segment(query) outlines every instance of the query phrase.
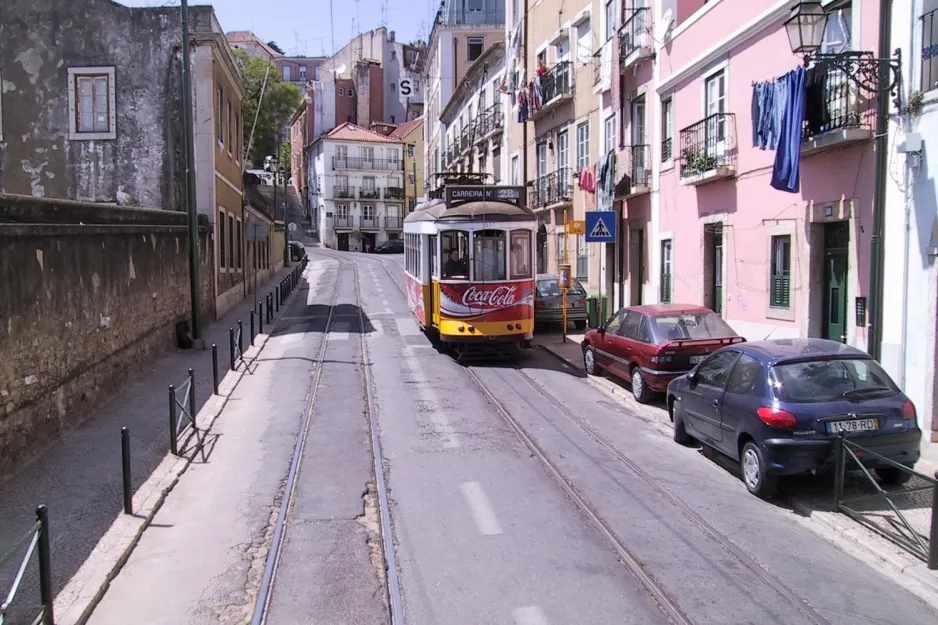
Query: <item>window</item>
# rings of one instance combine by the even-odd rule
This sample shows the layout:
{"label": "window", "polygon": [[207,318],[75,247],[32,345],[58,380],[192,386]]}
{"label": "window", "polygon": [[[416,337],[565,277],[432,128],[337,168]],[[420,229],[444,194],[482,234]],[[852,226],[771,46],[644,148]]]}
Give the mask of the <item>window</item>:
{"label": "window", "polygon": [[512,18],[515,25],[517,25],[521,16],[520,13],[520,7],[519,9],[520,0],[512,0]]}
{"label": "window", "polygon": [[216,139],[219,144],[222,145],[224,140],[223,127],[223,108],[224,94],[223,90],[220,86],[216,91],[216,105],[215,109],[216,121]]}
{"label": "window", "polygon": [[511,235],[510,276],[511,280],[526,279],[532,278],[531,255],[531,233],[528,231],[513,231]]}
{"label": "window", "polygon": [[429,245],[429,253],[430,267],[432,278],[437,279],[439,278],[439,265],[438,260],[437,237],[436,235],[430,235],[428,239]]}
{"label": "window", "polygon": [[354,89],[353,88],[349,88],[348,91],[348,96],[350,97],[354,97],[355,93]]}
{"label": "window", "polygon": [[824,54],[837,54],[851,49],[851,7],[848,5],[831,11],[825,27],[825,31],[822,38],[822,43],[820,52]]}
{"label": "window", "polygon": [[237,148],[235,155],[236,161],[239,163],[242,157],[243,141],[243,132],[240,113],[235,115],[235,128]]}
{"label": "window", "polygon": [[362,147],[361,152],[362,160],[368,163],[372,163],[374,160],[374,147]]}
{"label": "window", "polygon": [[645,130],[646,108],[644,96],[640,96],[632,102],[631,111],[630,129],[631,133],[631,141],[630,145],[635,146],[640,145],[644,145],[646,134]]}
{"label": "window", "polygon": [[306,65],[303,65],[299,66],[299,78],[302,82],[307,80],[307,67]]}
{"label": "window", "polygon": [[589,143],[589,121],[579,124],[576,129],[577,139],[577,171],[581,171],[589,166],[590,162]]}
{"label": "window", "polygon": [[413,145],[408,145],[407,148],[407,154],[409,158],[414,158],[415,154],[415,146]]}
{"label": "window", "polygon": [[441,233],[442,241],[442,258],[443,262],[442,273],[443,279],[469,279],[469,252],[468,233],[460,231],[445,231]]}
{"label": "window", "polygon": [[243,259],[242,258],[243,233],[242,228],[242,220],[238,218],[237,223],[237,258],[236,256],[238,270],[241,271]]}
{"label": "window", "polygon": [[611,39],[615,36],[616,28],[616,0],[607,0],[605,7],[605,23],[606,33],[605,40],[607,41]]}
{"label": "window", "polygon": [[656,342],[664,342],[670,340],[696,340],[723,339],[736,337],[737,333],[717,314],[713,312],[699,313],[667,314],[653,317],[651,328],[652,333],[656,338]]}
{"label": "window", "polygon": [[511,162],[510,183],[513,185],[518,185],[520,178],[520,163],[519,156],[514,156],[511,158]]}
{"label": "window", "polygon": [[660,301],[663,303],[670,303],[672,294],[672,240],[661,240]]}
{"label": "window", "polygon": [[114,68],[109,67],[68,68],[69,81],[68,90],[70,115],[69,122],[69,140],[103,140],[116,139],[116,94],[114,82]]}
{"label": "window", "polygon": [[484,38],[480,37],[467,37],[467,61],[474,61],[480,57],[484,50]]}
{"label": "window", "polygon": [[750,356],[742,354],[736,364],[727,382],[726,392],[733,394],[745,394],[750,392],[760,378],[762,373],[762,367],[760,362]]}
{"label": "window", "polygon": [[569,138],[568,131],[565,130],[557,134],[557,164],[558,168],[570,168],[569,155]]}
{"label": "window", "polygon": [[620,327],[617,333],[621,337],[637,340],[639,328],[643,319],[643,315],[635,312],[628,312],[625,317],[624,321]]}
{"label": "window", "polygon": [[605,120],[605,140],[604,153],[607,154],[615,150],[616,142],[616,117],[614,113]]}
{"label": "window", "polygon": [[390,165],[396,168],[400,168],[400,152],[395,148],[387,148],[387,159]]}
{"label": "window", "polygon": [[372,176],[366,176],[362,178],[362,191],[369,192],[374,192],[376,188],[376,179]]}
{"label": "window", "polygon": [[368,204],[362,204],[362,213],[364,221],[373,221],[375,218],[375,209],[374,205]]}
{"label": "window", "polygon": [[736,362],[739,352],[730,350],[719,353],[706,360],[698,366],[696,383],[702,385],[713,386],[719,388],[723,387],[728,377],[732,367]]}
{"label": "window", "polygon": [[661,161],[670,161],[672,158],[673,115],[672,100],[670,97],[662,101],[662,130]]}
{"label": "window", "polygon": [[593,50],[591,28],[591,22],[588,20],[577,26],[577,38],[576,59],[580,65],[585,65],[592,62]]}
{"label": "window", "polygon": [[480,12],[483,10],[484,0],[466,0],[466,8],[471,12]]}
{"label": "window", "polygon": [[620,311],[613,316],[605,325],[605,331],[610,334],[618,334],[618,331],[621,326],[623,321],[625,317],[625,311]]}
{"label": "window", "polygon": [[707,78],[705,85],[705,114],[708,119],[705,130],[707,145],[712,148],[715,142],[725,141],[725,120],[721,114],[726,111],[725,71],[721,70]]}
{"label": "window", "polygon": [[218,227],[219,257],[219,266],[223,271],[227,265],[226,248],[226,216],[224,210],[219,210]]}
{"label": "window", "polygon": [[575,277],[584,280],[588,280],[589,264],[589,257],[585,234],[578,234],[576,237],[576,258]]}
{"label": "window", "polygon": [[228,267],[232,270],[236,268],[235,261],[235,219],[233,215],[228,215]]}
{"label": "window", "polygon": [[498,230],[483,230],[473,233],[474,249],[473,259],[474,263],[473,279],[477,281],[503,281],[506,277],[506,249],[505,232]]}
{"label": "window", "polygon": [[338,95],[341,96],[345,96],[345,88],[343,87],[339,87],[338,90]]}
{"label": "window", "polygon": [[228,151],[231,152],[233,147],[232,135],[233,127],[232,108],[230,100],[227,103],[225,120],[226,130],[227,143]]}
{"label": "window", "polygon": [[864,358],[796,362],[778,365],[771,368],[771,375],[774,380],[775,393],[781,401],[796,403],[822,403],[842,400],[866,400],[879,399],[896,395],[900,390],[875,360]]}
{"label": "window", "polygon": [[291,67],[288,65],[284,65],[282,70],[283,78],[283,82],[291,82]]}
{"label": "window", "polygon": [[791,254],[791,235],[782,235],[771,237],[771,255],[770,307],[777,308],[790,308],[790,276]]}
{"label": "window", "polygon": [[938,3],[934,0],[926,0],[924,7],[924,12],[921,18],[922,38],[921,51],[922,65],[920,90],[926,92],[938,88]]}

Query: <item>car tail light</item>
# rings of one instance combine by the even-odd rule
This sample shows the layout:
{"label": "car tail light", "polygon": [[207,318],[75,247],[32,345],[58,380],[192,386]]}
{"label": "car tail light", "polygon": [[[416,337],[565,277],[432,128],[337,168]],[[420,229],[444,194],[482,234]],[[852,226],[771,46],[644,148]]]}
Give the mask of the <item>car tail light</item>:
{"label": "car tail light", "polygon": [[671,353],[667,353],[663,354],[659,352],[649,358],[650,362],[654,364],[660,364],[669,363],[673,361],[673,356]]}
{"label": "car tail light", "polygon": [[771,427],[786,429],[794,429],[797,425],[797,420],[793,414],[780,408],[763,406],[757,409],[757,414],[761,420]]}
{"label": "car tail light", "polygon": [[903,420],[916,420],[916,410],[914,405],[911,401],[907,399],[903,406],[902,416]]}

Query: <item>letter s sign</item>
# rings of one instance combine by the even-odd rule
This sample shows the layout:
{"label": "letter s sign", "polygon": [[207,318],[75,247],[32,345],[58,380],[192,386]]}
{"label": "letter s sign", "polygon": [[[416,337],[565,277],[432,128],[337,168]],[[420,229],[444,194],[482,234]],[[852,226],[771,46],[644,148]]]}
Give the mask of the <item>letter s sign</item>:
{"label": "letter s sign", "polygon": [[400,81],[400,92],[402,96],[410,96],[412,93],[411,79],[405,79]]}

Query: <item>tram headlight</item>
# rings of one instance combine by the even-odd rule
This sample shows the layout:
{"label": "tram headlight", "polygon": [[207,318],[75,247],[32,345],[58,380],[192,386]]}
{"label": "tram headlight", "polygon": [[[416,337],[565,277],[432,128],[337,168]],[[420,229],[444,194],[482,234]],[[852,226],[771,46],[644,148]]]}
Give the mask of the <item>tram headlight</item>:
{"label": "tram headlight", "polygon": [[467,327],[470,333],[476,332],[474,326],[471,325]]}
{"label": "tram headlight", "polygon": [[457,327],[459,332],[464,332],[465,330],[465,326],[461,325]]}

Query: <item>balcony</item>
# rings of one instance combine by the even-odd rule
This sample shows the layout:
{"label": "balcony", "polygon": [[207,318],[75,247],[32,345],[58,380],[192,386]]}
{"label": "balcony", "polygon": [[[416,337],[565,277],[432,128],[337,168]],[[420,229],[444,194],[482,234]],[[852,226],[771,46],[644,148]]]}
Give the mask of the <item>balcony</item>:
{"label": "balcony", "polygon": [[453,5],[439,10],[437,14],[437,19],[441,24],[450,25],[495,26],[504,26],[505,22],[505,12],[504,8],[500,9],[486,10],[477,10],[467,9],[454,3]]}
{"label": "balcony", "polygon": [[359,191],[359,198],[363,200],[368,199],[378,199],[380,196],[380,191],[376,188],[361,188]]}
{"label": "balcony", "polygon": [[570,168],[562,167],[552,173],[537,178],[529,192],[530,198],[530,207],[535,210],[553,207],[565,203],[571,202],[572,194],[572,186]]}
{"label": "balcony", "polygon": [[629,198],[648,193],[650,192],[651,178],[651,158],[650,145],[633,145],[626,147],[626,165],[630,183],[630,187],[624,197]]}
{"label": "balcony", "polygon": [[396,215],[388,215],[384,217],[385,221],[385,228],[388,230],[402,230],[403,226],[403,217]]}
{"label": "balcony", "polygon": [[389,199],[404,200],[404,187],[389,187],[391,186],[385,188],[384,193],[384,199]]}
{"label": "balcony", "polygon": [[363,216],[359,218],[361,230],[375,230],[379,229],[379,221],[378,217],[371,215],[373,216]]}
{"label": "balcony", "polygon": [[854,82],[849,79],[843,72],[831,69],[824,75],[822,88],[807,89],[801,151],[804,156],[871,140],[875,121],[875,101],[864,97]]}
{"label": "balcony", "polygon": [[346,199],[355,199],[355,187],[343,186],[333,186],[333,199],[337,200]]}
{"label": "balcony", "polygon": [[461,133],[459,139],[459,151],[458,156],[463,154],[468,151],[470,145],[471,129],[471,125],[464,128]]}
{"label": "balcony", "polygon": [[476,143],[484,141],[488,139],[502,130],[504,126],[504,117],[500,104],[494,104],[483,111],[478,117],[476,121]]}
{"label": "balcony", "polygon": [[737,146],[735,129],[735,115],[730,113],[716,113],[680,131],[681,164],[680,169],[680,180],[683,185],[700,185],[735,176],[736,170]]}
{"label": "balcony", "polygon": [[562,61],[543,74],[541,78],[542,92],[542,107],[530,113],[530,118],[536,120],[542,117],[561,104],[572,99],[574,84],[572,67],[570,61]]}
{"label": "balcony", "polygon": [[623,25],[620,30],[619,38],[620,52],[620,71],[624,72],[641,62],[641,61],[654,55],[653,42],[650,30],[652,25],[650,9],[647,7],[639,8],[623,7]]}
{"label": "balcony", "polygon": [[336,229],[353,229],[353,223],[354,217],[347,215],[335,215],[333,218],[333,227]]}
{"label": "balcony", "polygon": [[357,157],[348,157],[332,156],[332,166],[333,170],[403,170],[403,162],[399,159],[381,159]]}

